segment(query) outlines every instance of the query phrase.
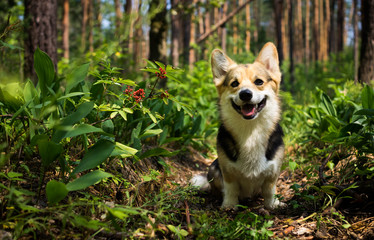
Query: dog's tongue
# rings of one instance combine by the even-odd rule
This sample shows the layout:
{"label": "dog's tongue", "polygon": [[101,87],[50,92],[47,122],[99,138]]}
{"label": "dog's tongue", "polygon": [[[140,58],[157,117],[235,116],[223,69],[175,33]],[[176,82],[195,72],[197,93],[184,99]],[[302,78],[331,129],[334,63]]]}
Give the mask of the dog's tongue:
{"label": "dog's tongue", "polygon": [[255,114],[256,113],[256,109],[254,104],[246,104],[241,107],[241,112],[243,116],[248,117],[249,117]]}

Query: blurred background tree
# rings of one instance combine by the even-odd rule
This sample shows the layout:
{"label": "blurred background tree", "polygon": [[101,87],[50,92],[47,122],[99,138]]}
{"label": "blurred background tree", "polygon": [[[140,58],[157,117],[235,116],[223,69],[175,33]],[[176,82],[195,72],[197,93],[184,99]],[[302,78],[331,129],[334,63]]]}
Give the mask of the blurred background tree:
{"label": "blurred background tree", "polygon": [[[32,70],[32,54],[37,46],[50,55],[56,67],[59,61],[66,63],[79,59],[91,59],[101,51],[110,56],[129,72],[136,72],[145,65],[143,59],[155,60],[181,67],[193,68],[195,61],[207,60],[212,49],[221,48],[238,60],[250,59],[251,53],[256,54],[264,43],[271,41],[275,42],[278,48],[280,60],[285,71],[285,88],[292,89],[296,83],[292,81],[295,68],[300,65],[307,69],[323,62],[329,62],[332,58],[343,61],[347,58],[334,58],[342,54],[350,54],[354,73],[353,78],[361,82],[370,82],[373,78],[373,0],[364,1],[332,0],[215,0],[83,0],[79,1],[55,0],[32,1],[28,0],[7,0],[0,3],[1,46],[9,44],[20,48],[1,48],[0,69],[9,74],[25,73],[21,78],[34,78]],[[23,31],[8,31],[10,26],[17,21],[22,21]]]}

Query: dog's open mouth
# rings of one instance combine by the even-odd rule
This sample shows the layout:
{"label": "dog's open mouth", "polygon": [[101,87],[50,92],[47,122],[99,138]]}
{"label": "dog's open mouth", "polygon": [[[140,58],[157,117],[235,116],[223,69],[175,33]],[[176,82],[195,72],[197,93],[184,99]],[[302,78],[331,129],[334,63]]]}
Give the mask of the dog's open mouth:
{"label": "dog's open mouth", "polygon": [[240,106],[234,103],[233,99],[232,101],[232,105],[234,109],[246,119],[251,119],[255,118],[260,111],[265,107],[266,103],[266,96],[262,101],[257,104],[251,104],[247,103]]}

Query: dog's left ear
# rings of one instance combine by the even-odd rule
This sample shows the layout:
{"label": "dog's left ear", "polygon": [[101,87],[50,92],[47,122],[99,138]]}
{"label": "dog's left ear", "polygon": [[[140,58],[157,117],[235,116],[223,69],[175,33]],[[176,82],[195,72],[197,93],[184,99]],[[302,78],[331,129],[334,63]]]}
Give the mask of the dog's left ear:
{"label": "dog's left ear", "polygon": [[270,42],[269,42],[264,45],[255,61],[260,63],[264,65],[267,70],[274,74],[277,78],[280,82],[281,74],[279,64],[278,53],[276,48],[274,44]]}
{"label": "dog's left ear", "polygon": [[211,64],[213,76],[213,79],[216,87],[222,84],[224,80],[224,76],[226,75],[231,65],[235,64],[235,62],[225,55],[221,50],[216,49],[212,51],[211,58]]}

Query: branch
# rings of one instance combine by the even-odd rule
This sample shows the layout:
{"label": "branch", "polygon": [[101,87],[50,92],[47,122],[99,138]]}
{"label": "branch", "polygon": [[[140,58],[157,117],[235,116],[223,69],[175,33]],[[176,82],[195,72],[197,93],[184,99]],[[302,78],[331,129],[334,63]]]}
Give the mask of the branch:
{"label": "branch", "polygon": [[222,19],[213,26],[210,31],[205,33],[199,37],[196,41],[197,44],[203,41],[220,27],[232,18],[233,18],[233,16],[243,9],[246,5],[252,1],[253,0],[246,0],[243,4],[239,6],[229,14]]}

